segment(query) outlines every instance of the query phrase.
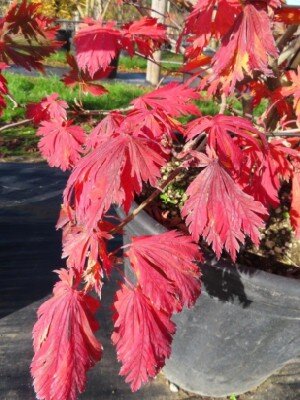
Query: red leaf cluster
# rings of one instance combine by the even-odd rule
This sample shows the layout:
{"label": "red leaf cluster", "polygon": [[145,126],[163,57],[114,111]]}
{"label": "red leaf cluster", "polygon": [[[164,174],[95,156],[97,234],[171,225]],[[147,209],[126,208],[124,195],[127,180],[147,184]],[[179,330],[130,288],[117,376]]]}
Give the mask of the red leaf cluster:
{"label": "red leaf cluster", "polygon": [[137,286],[133,288],[125,285],[118,291],[114,305],[115,313],[115,324],[112,340],[116,347],[118,359],[122,364],[120,374],[126,377],[126,382],[130,383],[133,391],[137,390],[151,378],[153,378],[165,364],[165,360],[170,356],[172,336],[175,332],[175,326],[171,319],[172,313],[180,311],[184,305],[191,307],[197,299],[200,293],[200,270],[193,262],[202,260],[202,256],[197,245],[191,242],[191,238],[173,230],[159,235],[138,237],[133,238],[127,253],[136,276]]}
{"label": "red leaf cluster", "polygon": [[90,296],[76,289],[76,280],[73,274],[61,269],[59,273],[60,281],[55,285],[52,298],[43,303],[38,310],[38,319],[34,327],[33,334],[35,354],[31,366],[31,372],[34,379],[34,388],[39,399],[48,400],[54,399],[59,400],[75,400],[78,394],[83,392],[86,382],[86,372],[101,358],[102,348],[94,334],[99,327],[94,315],[99,306],[99,302]]}
{"label": "red leaf cluster", "polygon": [[88,73],[92,78],[100,70],[106,70],[114,58],[117,57],[121,49],[126,49],[132,57],[134,54],[134,47],[136,44],[138,49],[144,56],[149,56],[163,44],[166,40],[166,29],[162,24],[158,24],[155,18],[144,17],[139,21],[124,25],[122,29],[117,29],[115,22],[111,21],[105,23],[101,21],[96,21],[88,18],[75,36],[74,41],[76,48],[76,57],[79,68]]}

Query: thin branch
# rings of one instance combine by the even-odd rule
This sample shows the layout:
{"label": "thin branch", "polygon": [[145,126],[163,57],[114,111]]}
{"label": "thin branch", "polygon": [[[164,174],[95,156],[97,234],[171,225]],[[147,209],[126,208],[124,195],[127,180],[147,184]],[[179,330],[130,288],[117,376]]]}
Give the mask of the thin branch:
{"label": "thin branch", "polygon": [[1,127],[0,128],[0,132],[1,132],[8,129],[20,126],[25,125],[33,121],[32,119],[27,119],[13,123],[8,124]]}
{"label": "thin branch", "polygon": [[179,167],[174,170],[164,182],[145,200],[130,214],[117,226],[108,233],[113,234],[115,234],[121,231],[124,227],[125,226],[134,219],[136,215],[140,213],[143,209],[155,199],[158,195],[162,193],[163,189],[169,185],[179,174],[183,169],[183,167]]}

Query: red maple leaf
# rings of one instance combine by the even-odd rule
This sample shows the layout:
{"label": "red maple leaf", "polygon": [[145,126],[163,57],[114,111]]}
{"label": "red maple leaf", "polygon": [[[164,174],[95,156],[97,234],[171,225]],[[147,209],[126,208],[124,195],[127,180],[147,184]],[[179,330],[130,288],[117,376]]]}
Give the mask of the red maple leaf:
{"label": "red maple leaf", "polygon": [[182,132],[183,128],[179,121],[175,119],[161,110],[157,109],[137,108],[128,113],[122,124],[120,128],[128,129],[128,128],[136,132],[146,132],[147,135],[155,140],[159,139],[160,140],[167,136],[173,139],[174,135],[174,132]]}
{"label": "red maple leaf", "polygon": [[259,229],[265,225],[260,215],[267,215],[265,207],[259,202],[254,200],[250,195],[244,193],[220,164],[217,158],[212,154],[200,165],[205,167],[189,186],[186,193],[189,197],[182,210],[182,215],[185,219],[194,240],[198,240],[202,236],[212,247],[218,257],[220,257],[224,247],[235,261],[236,255],[239,248],[239,243],[244,243],[245,235],[249,235],[252,240],[255,244],[259,243]]}
{"label": "red maple leaf", "polygon": [[187,114],[200,115],[200,111],[191,101],[199,98],[198,93],[192,88],[184,84],[179,84],[175,82],[172,82],[164,86],[151,92],[141,96],[131,102],[136,109],[141,109],[160,110],[169,115],[174,117]]}
{"label": "red maple leaf", "polygon": [[87,137],[86,146],[87,150],[95,149],[101,144],[103,140],[107,140],[107,136],[111,136],[115,134],[120,126],[125,117],[121,113],[115,112],[110,112],[107,116],[103,118],[101,122],[95,127]]}
{"label": "red maple leaf", "polygon": [[130,249],[126,254],[129,258],[143,292],[153,303],[156,308],[164,310],[170,313],[181,310],[184,305],[190,307],[194,304],[198,297],[201,289],[199,268],[194,263],[194,261],[203,261],[198,245],[192,242],[191,237],[182,234],[176,231],[171,231],[157,235],[134,237],[130,245]]}
{"label": "red maple leaf", "polygon": [[38,136],[42,136],[38,144],[39,149],[42,155],[48,162],[50,166],[60,168],[64,171],[74,166],[81,158],[80,154],[83,152],[82,146],[85,140],[85,134],[82,128],[76,125],[72,125],[72,121],[52,121],[43,121],[40,126],[36,134]]}
{"label": "red maple leaf", "polygon": [[[41,62],[44,57],[49,55],[55,51],[61,44],[53,39],[55,34],[59,28],[52,25],[53,20],[42,16],[39,11],[40,4],[30,3],[26,0],[19,2],[13,2],[4,17],[0,22],[0,40],[1,56],[2,60],[8,64],[10,60],[14,63],[23,67],[29,70],[33,68],[43,71],[43,65]],[[19,39],[21,34],[22,40]]]}
{"label": "red maple leaf", "polygon": [[75,57],[68,54],[67,61],[71,69],[68,73],[63,76],[62,81],[68,86],[73,87],[78,85],[80,90],[84,93],[89,93],[95,96],[100,96],[107,93],[107,89],[103,86],[94,82],[107,77],[112,70],[113,69],[109,67],[104,70],[99,70],[91,77],[87,71],[82,71],[78,66]]}
{"label": "red maple leaf", "polygon": [[281,139],[275,139],[268,143],[264,151],[262,152],[254,151],[250,149],[244,149],[244,154],[247,161],[242,167],[239,182],[245,191],[267,207],[271,206],[276,207],[279,205],[278,192],[280,188],[282,179],[283,180],[289,181],[292,173],[292,166],[288,158],[290,157],[298,159],[299,155],[297,151],[286,146],[285,142]]}
{"label": "red maple leaf", "polygon": [[291,224],[295,232],[296,239],[300,239],[300,161],[297,165],[296,163],[296,169],[293,174],[292,181],[292,199],[290,211],[290,216]]}
{"label": "red maple leaf", "polygon": [[297,71],[288,71],[287,75],[292,84],[288,87],[283,87],[281,90],[282,95],[285,96],[293,96],[294,98],[294,109],[299,122],[300,122],[300,66],[298,66]]}
{"label": "red maple leaf", "polygon": [[135,44],[137,47],[139,52],[145,56],[151,56],[153,52],[159,49],[163,44],[167,42],[166,26],[162,24],[158,23],[156,18],[145,16],[139,20],[123,25],[122,30],[123,35],[122,40],[122,47],[128,51],[129,55],[133,56],[135,52]]}
{"label": "red maple leaf", "polygon": [[84,224],[87,228],[91,228],[95,226],[102,216],[110,207],[114,203],[123,206],[127,213],[133,201],[134,193],[141,193],[143,182],[149,182],[151,186],[155,186],[160,173],[160,168],[166,163],[165,158],[162,154],[160,146],[152,140],[145,137],[128,135],[120,133],[114,137],[106,136],[106,140],[102,141],[100,146],[82,159],[75,167],[68,181],[64,196],[65,204],[74,204],[77,222]]}
{"label": "red maple leaf", "polygon": [[114,304],[115,313],[114,318],[115,322],[112,337],[112,341],[116,347],[118,360],[123,363],[119,374],[126,377],[125,381],[131,384],[132,391],[136,391],[151,378],[155,377],[159,371],[165,364],[165,359],[170,357],[172,336],[175,332],[175,326],[168,314],[161,310],[156,309],[153,305],[142,292],[140,288],[131,289],[123,285],[116,295],[116,300]]}
{"label": "red maple leaf", "polygon": [[67,112],[68,104],[63,100],[58,99],[59,95],[56,93],[54,93],[44,98],[38,103],[29,103],[26,107],[26,114],[27,118],[33,119],[34,123],[38,125],[40,122],[53,120],[58,121],[62,121],[67,119]]}
{"label": "red maple leaf", "polygon": [[74,275],[64,270],[59,270],[60,281],[55,285],[52,297],[41,305],[38,310],[38,318],[33,331],[34,349],[35,353],[31,366],[31,373],[34,379],[34,387],[38,398],[45,400],[76,400],[78,393],[82,393],[85,387],[87,370],[91,368],[101,358],[102,348],[93,333],[100,327],[93,316],[99,306],[99,301],[80,291],[76,290],[76,281],[74,284]]}
{"label": "red maple leaf", "polygon": [[222,40],[222,44],[212,60],[213,72],[210,82],[216,80],[221,82],[223,91],[227,93],[232,92],[236,83],[242,80],[246,74],[251,76],[254,70],[262,71],[267,76],[272,75],[272,71],[268,66],[270,56],[276,57],[278,53],[272,33],[270,20],[266,11],[261,7],[256,8],[256,6],[248,3],[245,6],[232,27]]}
{"label": "red maple leaf", "polygon": [[207,134],[208,138],[207,142],[209,147],[214,149],[216,153],[224,165],[238,169],[241,167],[243,156],[243,150],[232,135],[243,139],[246,145],[260,149],[260,143],[258,138],[262,137],[261,133],[257,130],[249,120],[239,117],[238,117],[219,114],[213,117],[209,116],[202,117],[191,122],[188,126],[186,133],[188,139],[192,139],[204,132]]}
{"label": "red maple leaf", "polygon": [[76,49],[76,58],[79,68],[85,72],[88,72],[92,78],[98,70],[105,70],[110,64],[111,60],[115,58],[120,49],[121,32],[117,30],[115,22],[109,21],[105,25],[100,21],[95,21],[91,19],[86,19],[84,24],[81,25],[81,29],[77,32],[74,38],[74,42]]}
{"label": "red maple leaf", "polygon": [[199,56],[204,48],[208,43],[212,35],[219,40],[231,28],[238,14],[241,10],[241,5],[239,1],[231,0],[233,1],[219,0],[198,0],[197,4],[194,6],[193,10],[188,16],[186,20],[183,35],[189,35],[188,42],[192,44],[187,48],[186,55],[193,58]]}

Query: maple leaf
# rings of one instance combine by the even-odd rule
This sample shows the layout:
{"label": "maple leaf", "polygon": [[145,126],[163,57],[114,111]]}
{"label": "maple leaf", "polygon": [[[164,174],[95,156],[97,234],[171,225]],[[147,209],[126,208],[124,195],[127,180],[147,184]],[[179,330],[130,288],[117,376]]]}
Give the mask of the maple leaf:
{"label": "maple leaf", "polygon": [[146,132],[146,136],[153,138],[155,140],[159,139],[160,140],[167,136],[171,138],[171,139],[175,137],[175,132],[183,132],[183,128],[181,124],[175,119],[163,111],[158,109],[153,109],[139,108],[133,110],[127,114],[126,119],[121,123],[120,129],[130,129],[135,132]]}
{"label": "maple leaf", "polygon": [[99,306],[99,301],[77,290],[73,283],[74,276],[65,270],[59,270],[60,281],[55,285],[52,297],[41,305],[38,310],[38,318],[33,330],[34,349],[35,353],[31,365],[31,373],[34,379],[34,388],[38,398],[45,400],[76,400],[78,393],[82,393],[85,387],[87,370],[93,366],[101,359],[102,348],[93,333],[100,327],[94,317],[95,312]]}
{"label": "maple leaf", "polygon": [[37,126],[40,122],[53,120],[58,121],[62,121],[67,119],[67,113],[66,109],[68,108],[68,104],[64,101],[58,99],[59,95],[56,92],[44,98],[38,103],[31,103],[27,104],[26,109],[26,117],[32,119]]}
{"label": "maple leaf", "polygon": [[199,109],[193,104],[191,104],[191,101],[199,98],[199,96],[196,92],[195,89],[190,87],[185,84],[179,84],[175,82],[172,82],[164,86],[151,92],[141,96],[131,102],[136,109],[141,109],[160,110],[171,116],[178,116],[188,114],[200,115]]}
{"label": "maple leaf", "polygon": [[[62,258],[67,258],[67,264],[68,268],[73,268],[81,277],[82,273],[87,283],[88,289],[94,288],[99,295],[101,292],[103,273],[110,274],[112,266],[112,259],[108,256],[106,241],[113,237],[108,232],[115,227],[114,225],[108,222],[102,222],[98,224],[97,228],[90,232],[79,226],[73,226],[68,224],[64,227],[63,238],[63,251]],[[85,266],[86,268],[84,273]]]}
{"label": "maple leaf", "polygon": [[175,326],[168,314],[161,310],[156,309],[143,293],[139,287],[132,289],[127,287],[123,284],[121,288],[116,294],[116,300],[114,304],[115,313],[114,318],[115,322],[112,336],[112,340],[116,348],[118,360],[123,363],[119,374],[126,377],[125,381],[131,385],[132,391],[136,391],[151,378],[155,377],[159,371],[165,364],[165,359],[170,357],[172,336],[175,332]]}
{"label": "maple leaf", "polygon": [[197,57],[208,43],[212,36],[219,39],[231,28],[238,14],[241,10],[241,6],[238,1],[212,0],[198,0],[192,11],[188,16],[186,20],[183,35],[189,35],[188,42],[192,44],[187,48],[186,52],[187,58],[193,58]]}
{"label": "maple leaf", "polygon": [[236,255],[239,248],[239,242],[244,243],[245,235],[249,235],[251,239],[255,244],[259,243],[259,229],[265,225],[260,215],[267,215],[265,207],[259,201],[254,201],[253,197],[243,192],[221,165],[212,152],[202,164],[205,167],[193,181],[189,186],[186,193],[189,197],[182,210],[182,215],[186,220],[190,232],[194,240],[199,240],[201,235],[212,247],[217,256],[220,257],[224,247],[235,261]]}
{"label": "maple leaf", "polygon": [[160,173],[160,169],[166,162],[159,145],[150,139],[142,136],[134,136],[120,133],[114,137],[106,136],[106,140],[102,141],[100,146],[83,158],[75,167],[68,181],[64,196],[65,204],[74,205],[77,222],[84,224],[88,228],[92,228],[110,207],[114,203],[124,207],[126,213],[128,212],[133,200],[134,193],[140,194],[143,182],[149,182],[151,186],[155,186]]}
{"label": "maple leaf", "polygon": [[167,33],[166,26],[160,23],[158,23],[156,18],[145,16],[139,20],[123,25],[122,30],[122,47],[127,50],[130,56],[133,56],[135,52],[134,45],[136,45],[140,53],[147,57],[152,55],[154,51],[158,50],[162,45],[167,42]]}
{"label": "maple leaf", "polygon": [[300,66],[298,66],[297,71],[297,72],[293,71],[289,71],[287,74],[289,79],[292,83],[292,85],[288,87],[284,87],[280,90],[283,96],[288,96],[292,95],[294,98],[294,109],[299,122],[300,122]]}
{"label": "maple leaf", "polygon": [[64,171],[74,166],[79,160],[81,156],[80,155],[83,151],[82,146],[85,140],[85,134],[82,128],[78,126],[72,125],[72,121],[42,121],[40,127],[35,135],[41,136],[38,147],[42,155],[48,162],[50,166],[60,168]]}
{"label": "maple leaf", "polygon": [[[2,20],[0,24],[0,39],[1,57],[3,61],[7,63],[11,60],[16,64],[21,66],[29,70],[33,68],[43,71],[43,65],[40,61],[45,57],[56,51],[61,44],[53,39],[59,27],[51,26],[53,20],[42,16],[39,12],[40,5],[27,2],[26,0],[19,2],[13,2]],[[21,35],[22,40],[19,39]]]}
{"label": "maple leaf", "polygon": [[107,116],[103,118],[101,122],[95,127],[87,137],[86,146],[87,150],[95,149],[101,144],[103,140],[107,140],[107,136],[111,136],[116,133],[121,124],[125,117],[121,114],[117,112],[110,112]]}
{"label": "maple leaf", "polygon": [[266,12],[263,8],[256,8],[255,5],[249,3],[244,6],[243,10],[237,18],[234,24],[227,34],[223,37],[221,46],[212,60],[213,72],[210,82],[218,79],[222,84],[222,90],[226,93],[230,93],[234,88],[236,83],[242,80],[246,74],[251,76],[254,70],[262,71],[267,76],[272,76],[272,70],[268,68],[269,56],[277,57],[278,53],[272,33],[270,20]]}
{"label": "maple leaf", "polygon": [[296,239],[300,239],[300,164],[299,162],[297,168],[293,174],[292,181],[292,199],[290,211],[290,216],[291,224],[295,232]]}
{"label": "maple leaf", "polygon": [[293,114],[291,105],[283,95],[282,92],[282,87],[278,87],[277,89],[273,90],[269,90],[265,83],[261,81],[252,81],[246,85],[243,89],[251,92],[251,103],[252,107],[256,107],[261,103],[262,99],[268,99],[269,103],[269,107],[267,109],[265,113],[267,116],[271,109],[275,108],[277,113],[282,119],[287,118],[291,119]]}
{"label": "maple leaf", "polygon": [[73,87],[79,85],[80,90],[84,93],[89,93],[95,96],[100,96],[108,92],[106,88],[99,84],[95,83],[95,81],[102,79],[107,77],[112,70],[113,69],[109,67],[104,70],[99,70],[91,77],[89,73],[85,71],[85,72],[81,71],[78,66],[75,57],[68,54],[67,61],[71,69],[68,73],[63,76],[62,81],[68,86]]}
{"label": "maple leaf", "polygon": [[121,32],[116,29],[116,24],[111,21],[107,22],[105,25],[100,21],[95,21],[91,19],[86,19],[84,24],[81,25],[81,29],[77,32],[74,38],[74,42],[76,49],[76,57],[77,63],[80,69],[88,73],[92,78],[100,69],[105,70],[110,64],[111,60],[115,58],[120,49]]}
{"label": "maple leaf", "polygon": [[240,117],[228,116],[221,114],[212,117],[208,116],[202,117],[193,121],[189,124],[185,133],[188,139],[192,139],[204,132],[208,135],[208,146],[216,151],[216,153],[224,165],[238,169],[240,168],[243,160],[243,149],[239,147],[238,142],[233,139],[232,135],[242,138],[248,146],[250,145],[258,149],[260,148],[260,144],[258,138],[262,137],[261,133],[257,130],[249,120]]}
{"label": "maple leaf", "polygon": [[133,237],[130,246],[130,250],[126,252],[126,256],[128,256],[143,292],[153,303],[157,309],[163,309],[168,312],[180,311],[184,305],[190,307],[194,304],[198,297],[201,289],[199,268],[194,263],[194,261],[203,261],[198,245],[192,242],[191,237],[182,234],[177,231],[171,231],[157,235],[147,236]]}
{"label": "maple leaf", "polygon": [[281,139],[278,139],[270,141],[263,152],[252,151],[251,149],[244,149],[244,154],[247,160],[242,169],[239,181],[245,191],[267,207],[271,206],[276,207],[279,205],[278,192],[280,188],[282,179],[283,180],[289,181],[292,173],[292,166],[288,158],[289,157],[298,158],[299,156],[298,152],[286,146],[285,142]]}

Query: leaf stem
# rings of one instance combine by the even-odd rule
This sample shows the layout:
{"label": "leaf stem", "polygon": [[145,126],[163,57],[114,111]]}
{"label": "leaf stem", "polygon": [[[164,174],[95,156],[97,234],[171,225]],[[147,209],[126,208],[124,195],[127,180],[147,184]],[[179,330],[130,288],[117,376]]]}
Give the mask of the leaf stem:
{"label": "leaf stem", "polygon": [[125,226],[134,219],[137,214],[138,214],[149,204],[163,191],[163,189],[171,183],[183,169],[183,167],[179,166],[181,167],[176,168],[162,184],[145,200],[130,214],[117,226],[114,228],[108,233],[113,234],[120,232],[123,228]]}

